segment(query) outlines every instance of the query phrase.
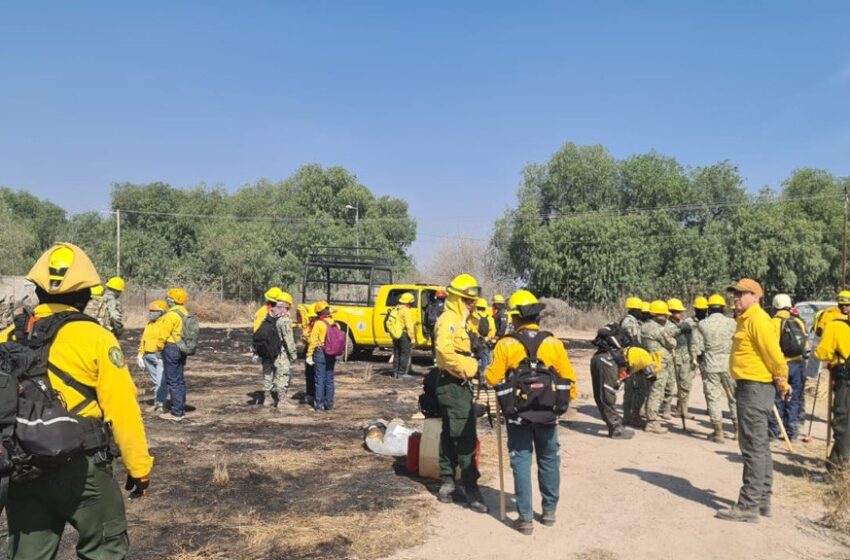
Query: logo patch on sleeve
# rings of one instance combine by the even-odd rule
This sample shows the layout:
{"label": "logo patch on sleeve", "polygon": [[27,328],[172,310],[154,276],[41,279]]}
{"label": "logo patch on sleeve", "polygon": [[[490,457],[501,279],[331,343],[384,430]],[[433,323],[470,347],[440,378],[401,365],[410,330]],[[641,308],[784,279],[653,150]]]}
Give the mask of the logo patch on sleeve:
{"label": "logo patch on sleeve", "polygon": [[108,352],[108,356],[110,361],[115,367],[120,368],[125,367],[125,360],[122,352],[119,347],[111,347]]}

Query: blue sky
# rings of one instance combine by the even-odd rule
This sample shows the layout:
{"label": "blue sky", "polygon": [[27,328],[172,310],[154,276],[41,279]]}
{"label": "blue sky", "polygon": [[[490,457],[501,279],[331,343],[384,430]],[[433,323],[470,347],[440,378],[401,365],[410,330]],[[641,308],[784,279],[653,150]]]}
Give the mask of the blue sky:
{"label": "blue sky", "polygon": [[563,142],[602,143],[619,158],[654,149],[694,166],[726,159],[738,163],[750,189],[777,185],[796,167],[813,166],[850,176],[850,2],[764,4],[733,2],[489,2],[141,2],[131,6],[105,2],[5,3],[0,6],[0,185],[26,189],[76,212],[106,208],[112,181],[165,181],[177,186],[224,184],[230,191],[260,178],[282,179],[306,162],[345,166],[375,192],[406,198],[420,227],[414,255],[425,264],[443,236],[487,237],[493,220],[513,203],[524,164],[545,161]]}

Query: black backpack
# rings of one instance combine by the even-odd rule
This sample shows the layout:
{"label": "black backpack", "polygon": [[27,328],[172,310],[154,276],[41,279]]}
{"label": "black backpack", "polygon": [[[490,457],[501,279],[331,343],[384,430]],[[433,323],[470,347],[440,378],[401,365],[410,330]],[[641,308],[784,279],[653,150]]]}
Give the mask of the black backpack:
{"label": "black backpack", "polygon": [[527,355],[516,368],[508,371],[504,380],[495,387],[500,407],[507,421],[514,423],[555,424],[558,418],[567,411],[570,399],[571,381],[560,377],[554,369],[537,360],[537,352],[542,342],[552,335],[548,332],[524,329],[506,336],[518,340],[526,348]]}
{"label": "black backpack", "polygon": [[276,324],[276,319],[267,314],[259,327],[253,334],[252,344],[255,353],[262,358],[273,360],[277,358],[280,354],[282,349],[282,342],[279,336]]}
{"label": "black backpack", "polygon": [[780,337],[780,347],[783,353],[786,358],[793,358],[802,356],[805,351],[807,336],[803,327],[801,327],[800,322],[792,317],[790,318],[784,318],[781,320]]}
{"label": "black backpack", "polygon": [[437,398],[437,388],[440,372],[439,368],[433,368],[425,377],[423,381],[423,392],[419,397],[418,401],[420,410],[426,418],[439,418],[441,415]]}
{"label": "black backpack", "polygon": [[[34,479],[45,470],[58,468],[82,453],[97,450],[107,450],[115,458],[119,453],[111,433],[111,427],[99,418],[81,417],[79,413],[98,399],[95,388],[81,383],[49,361],[49,352],[58,331],[67,323],[80,321],[97,322],[92,318],[77,312],[62,312],[35,321],[25,337],[17,335],[14,340],[0,344],[0,463],[0,474],[4,488],[10,477],[14,481]],[[62,396],[51,386],[48,370],[85,398],[69,411]]]}
{"label": "black backpack", "polygon": [[592,340],[592,344],[598,349],[598,352],[608,352],[614,350],[622,350],[634,343],[631,336],[626,329],[623,328],[619,322],[614,321],[598,329],[596,337]]}

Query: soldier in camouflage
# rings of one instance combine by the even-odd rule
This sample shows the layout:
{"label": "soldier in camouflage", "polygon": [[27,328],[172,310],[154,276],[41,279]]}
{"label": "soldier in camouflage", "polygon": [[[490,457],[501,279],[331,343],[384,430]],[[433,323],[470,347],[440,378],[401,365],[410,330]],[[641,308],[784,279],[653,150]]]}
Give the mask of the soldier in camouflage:
{"label": "soldier in camouflage", "polygon": [[[646,376],[629,376],[624,383],[623,412],[623,425],[644,429],[645,424],[640,417],[640,412],[646,400],[650,383]],[[628,313],[620,322],[620,326],[630,335],[635,346],[641,346],[641,322],[644,317],[642,309],[644,302],[639,298],[633,296],[626,299],[625,307]]]}
{"label": "soldier in camouflage", "polygon": [[650,389],[646,407],[647,422],[646,431],[653,433],[664,433],[669,430],[659,421],[659,410],[663,399],[668,377],[673,374],[673,353],[677,347],[676,339],[666,325],[670,312],[667,305],[664,301],[656,300],[651,303],[649,311],[651,318],[641,329],[641,339],[643,347],[651,353],[660,352],[662,357],[661,367]]}
{"label": "soldier in camouflage", "polygon": [[119,277],[113,277],[108,280],[105,290],[95,314],[95,318],[103,327],[112,332],[115,337],[120,339],[124,327],[123,320],[123,316],[121,304],[119,299],[124,290],[125,286],[124,280]]}
{"label": "soldier in camouflage", "polygon": [[276,323],[277,332],[281,342],[281,350],[269,375],[264,375],[264,390],[271,399],[265,399],[265,403],[269,401],[274,408],[279,408],[280,400],[285,398],[292,378],[292,366],[297,359],[297,354],[292,325],[289,313],[293,300],[290,294],[283,292],[279,297],[279,301],[273,309],[277,313],[280,307],[280,314],[277,318]]}
{"label": "soldier in camouflage", "polygon": [[724,439],[721,394],[726,394],[733,425],[733,439],[737,438],[738,426],[735,392],[735,383],[729,371],[729,357],[732,346],[732,338],[736,330],[736,321],[723,315],[726,304],[725,300],[719,293],[709,297],[707,317],[698,323],[691,341],[691,354],[697,358],[703,381],[703,387],[709,415],[714,431],[708,438],[717,443],[723,443]]}
{"label": "soldier in camouflage", "polygon": [[[684,414],[686,419],[695,419],[695,416],[688,413],[688,402],[694,376],[696,372],[695,360],[690,353],[690,344],[697,321],[692,317],[684,318],[685,308],[683,303],[674,297],[668,301],[668,307],[671,312],[671,320],[667,323],[675,329],[674,334],[677,342],[677,346],[674,355],[675,386],[674,391],[677,399],[676,416],[680,417]],[[665,402],[668,412],[670,406]]]}
{"label": "soldier in camouflage", "polygon": [[0,294],[0,331],[12,324],[13,320],[13,314],[12,312],[13,308],[11,299],[10,297],[8,302],[5,295]]}

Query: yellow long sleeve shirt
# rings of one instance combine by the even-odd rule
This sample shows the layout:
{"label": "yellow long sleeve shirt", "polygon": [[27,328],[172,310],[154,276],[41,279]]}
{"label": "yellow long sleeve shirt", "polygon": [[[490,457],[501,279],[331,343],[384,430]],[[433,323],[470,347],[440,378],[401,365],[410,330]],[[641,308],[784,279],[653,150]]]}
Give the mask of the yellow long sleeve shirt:
{"label": "yellow long sleeve shirt", "polygon": [[410,339],[414,344],[416,340],[415,331],[414,309],[406,305],[400,305],[397,318]]}
{"label": "yellow long sleeve shirt", "polygon": [[[82,416],[100,418],[111,424],[116,442],[121,451],[121,457],[129,474],[137,478],[148,475],[152,468],[154,459],[149,453],[140,410],[136,398],[136,389],[115,336],[104,328],[94,322],[71,322],[62,327],[57,334],[49,351],[49,362],[81,384],[91,387],[95,390],[97,401],[90,403],[78,413]],[[86,398],[51,372],[47,373],[54,389],[61,394],[69,410],[83,402]],[[69,306],[57,304],[41,304],[34,309],[35,318],[41,319],[60,312],[77,310]]]}
{"label": "yellow long sleeve shirt", "polygon": [[[805,323],[798,317],[792,317],[789,311],[778,311],[772,319],[773,324],[776,331],[777,340],[781,340],[781,334],[783,321],[791,320],[796,321],[801,328],[803,333],[807,334]],[[803,359],[801,355],[794,357],[786,357],[786,361],[791,362],[800,361]],[[808,349],[809,345],[808,336],[806,336],[804,349]]]}
{"label": "yellow long sleeve shirt", "polygon": [[159,326],[159,335],[163,344],[173,344],[182,340],[182,327],[183,322],[181,316],[175,311],[178,311],[187,317],[189,314],[185,307],[181,305],[175,305],[170,308],[157,322]]}
{"label": "yellow long sleeve shirt", "polygon": [[817,359],[828,363],[830,366],[842,363],[848,358],[850,358],[850,323],[847,322],[846,316],[841,316],[841,318],[828,323],[824,329],[820,342],[816,348],[814,353]]}
{"label": "yellow long sleeve shirt", "polygon": [[[495,346],[493,354],[493,361],[488,367],[485,373],[485,379],[489,385],[494,386],[503,381],[508,371],[517,367],[528,355],[526,349],[520,341],[510,336],[506,336],[500,339]],[[540,344],[536,357],[547,366],[554,368],[560,377],[571,380],[571,400],[576,398],[578,393],[575,372],[562,341],[550,335]],[[519,329],[539,330],[539,325],[527,325]]]}
{"label": "yellow long sleeve shirt", "polygon": [[253,332],[256,332],[268,314],[269,309],[269,305],[264,305],[255,312],[253,324]]}
{"label": "yellow long sleeve shirt", "polygon": [[310,333],[306,355],[308,357],[312,356],[316,349],[319,348],[324,347],[327,333],[328,325],[335,323],[331,317],[316,318]]}
{"label": "yellow long sleeve shirt", "polygon": [[438,320],[435,327],[436,334],[435,345],[436,360],[438,368],[459,379],[465,380],[474,376],[478,369],[478,362],[471,356],[471,342],[466,327],[466,319],[464,306],[459,297],[450,295],[446,303],[445,309]]}
{"label": "yellow long sleeve shirt", "polygon": [[769,315],[756,303],[741,314],[736,320],[736,330],[734,335],[730,357],[730,373],[734,379],[767,383],[773,382],[774,378],[779,378],[786,384],[788,376],[788,367],[784,356],[780,348],[776,330]]}
{"label": "yellow long sleeve shirt", "polygon": [[139,354],[150,353],[156,353],[161,352],[164,346],[164,342],[160,335],[160,327],[157,323],[163,317],[159,317],[156,321],[149,321],[145,327],[142,335],[138,351]]}

